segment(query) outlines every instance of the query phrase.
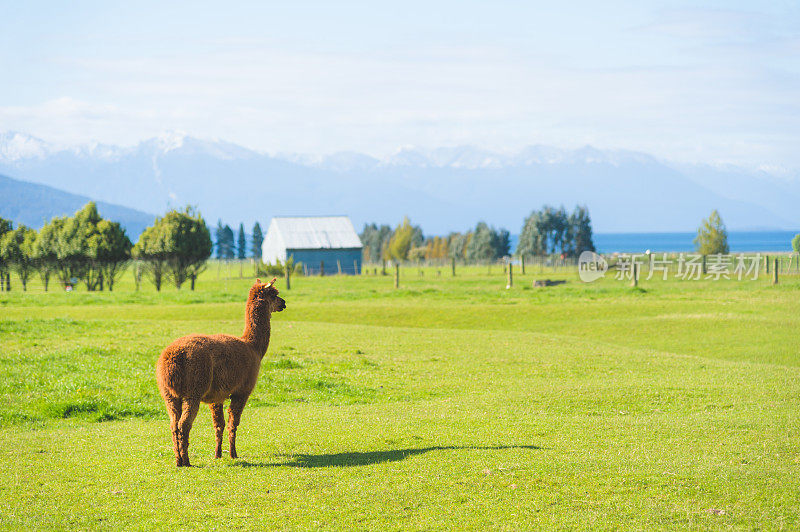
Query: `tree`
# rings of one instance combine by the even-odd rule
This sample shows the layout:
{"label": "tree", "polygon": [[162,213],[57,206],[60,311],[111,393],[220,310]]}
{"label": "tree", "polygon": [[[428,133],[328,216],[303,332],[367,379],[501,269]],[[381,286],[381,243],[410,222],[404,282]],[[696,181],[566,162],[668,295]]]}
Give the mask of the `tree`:
{"label": "tree", "polygon": [[94,202],[89,202],[70,219],[66,227],[66,231],[72,231],[71,224],[75,224],[74,237],[74,248],[79,255],[74,258],[78,263],[82,263],[82,270],[84,283],[89,291],[103,288],[103,279],[100,261],[95,252],[97,243],[101,237],[98,236],[98,225],[102,220]]}
{"label": "tree", "polygon": [[190,289],[194,291],[197,278],[206,268],[206,263],[212,252],[213,246],[208,228],[201,214],[188,207],[183,213],[177,213],[182,218],[182,222],[179,226],[180,232],[176,233],[174,237],[178,243],[173,249],[169,264],[170,275],[178,289],[185,279],[190,279]]}
{"label": "tree", "polygon": [[408,259],[415,262],[422,262],[425,258],[426,253],[426,249],[423,245],[418,247],[413,247],[409,249],[408,255]]}
{"label": "tree", "polygon": [[420,226],[412,226],[411,247],[420,247],[424,245],[425,240],[423,232]]}
{"label": "tree", "polygon": [[793,238],[792,243],[792,248],[793,248],[795,252],[800,253],[800,234],[798,234]]}
{"label": "tree", "polygon": [[405,217],[402,223],[398,225],[388,243],[388,258],[400,261],[407,259],[409,251],[412,247],[420,247],[423,241],[421,228],[412,226],[408,217]]}
{"label": "tree", "polygon": [[467,245],[470,239],[471,233],[464,234],[455,232],[448,235],[448,253],[451,258],[461,259],[465,259]]}
{"label": "tree", "polygon": [[588,210],[584,207],[577,207],[573,213],[568,216],[564,207],[556,208],[546,205],[539,211],[534,211],[525,219],[516,252],[517,255],[545,255],[553,253],[560,253],[567,256],[573,256],[585,250],[594,250],[591,225]]}
{"label": "tree", "polygon": [[569,236],[569,230],[568,218],[565,209],[562,207],[558,209],[545,205],[542,210],[538,222],[538,229],[542,234],[544,249],[544,253],[564,253],[568,250]]}
{"label": "tree", "polygon": [[113,286],[117,277],[126,267],[131,255],[132,243],[119,223],[106,220],[102,220],[96,224],[96,231],[90,236],[88,246],[89,254],[98,265],[100,270],[100,289],[103,290],[103,282],[107,283],[109,291],[113,291]]}
{"label": "tree", "polygon": [[223,231],[224,253],[224,259],[233,259],[235,256],[235,252],[234,235],[231,227],[226,224]]}
{"label": "tree", "polygon": [[58,268],[56,251],[58,234],[58,226],[51,221],[47,224],[38,232],[33,251],[34,263],[46,292],[48,289],[50,276]]}
{"label": "tree", "polygon": [[[0,290],[10,290],[10,265],[6,263],[1,254],[0,256]],[[13,229],[13,223],[9,220],[0,217],[0,239],[5,234]]]}
{"label": "tree", "polygon": [[504,229],[498,229],[495,234],[495,246],[496,252],[495,254],[496,258],[500,258],[510,256],[510,245],[511,247],[510,238],[510,234],[508,230]]}
{"label": "tree", "polygon": [[375,223],[370,224],[365,224],[364,228],[359,236],[362,243],[363,262],[370,262],[375,263],[385,258],[388,258],[388,243],[392,236],[393,232],[390,226],[386,225],[377,226]]}
{"label": "tree", "polygon": [[264,239],[262,229],[259,223],[257,221],[253,227],[251,239],[251,257],[260,260],[262,256],[262,247]]}
{"label": "tree", "polygon": [[703,220],[702,224],[698,230],[697,236],[694,240],[697,250],[701,255],[724,254],[730,253],[727,238],[727,232],[724,224],[717,210],[713,210],[708,219]]}
{"label": "tree", "polygon": [[153,226],[146,228],[144,232],[140,235],[139,239],[132,249],[132,256],[137,259],[142,261],[144,273],[148,276],[153,283],[157,291],[160,291],[164,275],[167,259],[167,255],[164,232],[161,222],[161,218],[157,218]]}
{"label": "tree", "polygon": [[215,245],[217,259],[221,259],[224,258],[226,252],[224,238],[225,238],[224,231],[224,227],[220,219],[218,223],[215,230],[215,234],[216,246]]}
{"label": "tree", "polygon": [[33,254],[33,248],[36,237],[36,231],[20,224],[15,230],[6,232],[0,239],[0,258],[16,271],[19,277],[24,291],[27,289],[27,283],[31,273],[34,269]]}
{"label": "tree", "polygon": [[530,215],[525,219],[520,235],[517,250],[517,255],[543,255],[547,253],[547,237],[545,228],[545,224],[542,213],[538,211],[532,211]]}
{"label": "tree", "polygon": [[466,246],[465,253],[467,260],[475,262],[496,260],[509,254],[510,242],[509,232],[504,229],[498,230],[489,226],[484,222],[479,222],[473,232]]}
{"label": "tree", "polygon": [[426,242],[425,251],[425,259],[444,259],[448,257],[448,241],[447,237],[443,237],[435,236],[437,237],[428,238]]}
{"label": "tree", "polygon": [[[50,220],[39,232],[48,245],[48,252],[52,256],[53,271],[64,288],[84,278],[87,263],[85,229],[82,224],[88,218],[89,212],[78,218],[79,210],[74,217],[57,217]],[[37,253],[41,245],[37,244]]]}
{"label": "tree", "polygon": [[237,258],[241,260],[246,258],[247,253],[246,246],[246,238],[244,230],[243,223],[240,223],[238,234],[237,243]]}
{"label": "tree", "polygon": [[466,259],[471,262],[489,261],[495,259],[495,245],[493,232],[485,222],[479,222],[476,227],[469,242],[466,247]]}
{"label": "tree", "polygon": [[[54,218],[40,230],[42,238],[40,243],[35,244],[35,254],[41,259],[47,258],[47,262],[53,265],[53,269],[64,288],[82,279],[90,291],[102,286],[102,272],[100,262],[89,247],[90,241],[97,236],[98,225],[102,220],[94,202],[89,202],[71,217],[60,217]],[[44,242],[47,248],[45,254]]]}
{"label": "tree", "polygon": [[595,247],[593,243],[591,222],[587,206],[576,206],[575,210],[570,216],[569,220],[570,234],[572,242],[572,255],[578,256],[584,251],[596,251]]}
{"label": "tree", "polygon": [[164,217],[157,219],[154,225],[146,229],[134,248],[134,256],[145,261],[148,273],[159,292],[164,277],[170,278],[179,290],[186,280],[191,280],[191,287],[193,291],[197,276],[205,269],[205,265],[213,250],[213,245],[208,228],[200,214],[190,207],[186,207],[183,211],[172,210],[166,213]]}
{"label": "tree", "polygon": [[216,241],[216,250],[218,259],[232,259],[235,255],[235,248],[233,231],[228,224],[223,226],[221,220],[218,223],[215,233]]}

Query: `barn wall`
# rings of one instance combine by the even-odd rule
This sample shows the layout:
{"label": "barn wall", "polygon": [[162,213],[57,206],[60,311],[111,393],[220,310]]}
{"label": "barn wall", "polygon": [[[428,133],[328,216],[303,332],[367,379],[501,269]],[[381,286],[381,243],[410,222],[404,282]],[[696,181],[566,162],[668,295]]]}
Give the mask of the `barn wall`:
{"label": "barn wall", "polygon": [[276,264],[278,261],[282,263],[286,261],[285,247],[279,231],[275,223],[271,223],[262,243],[262,261],[269,264]]}
{"label": "barn wall", "polygon": [[301,249],[286,249],[286,256],[294,258],[295,263],[300,262],[306,266],[309,275],[318,275],[320,271],[320,261],[324,262],[324,271],[325,275],[334,275],[338,273],[337,260],[341,261],[342,273],[350,275],[361,273],[362,253],[361,248],[354,248],[350,249],[317,249],[313,250]]}

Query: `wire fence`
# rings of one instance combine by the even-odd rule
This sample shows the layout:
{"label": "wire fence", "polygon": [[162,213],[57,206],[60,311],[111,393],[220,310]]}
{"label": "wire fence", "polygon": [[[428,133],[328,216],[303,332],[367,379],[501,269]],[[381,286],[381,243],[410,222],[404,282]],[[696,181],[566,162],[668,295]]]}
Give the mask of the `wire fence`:
{"label": "wire fence", "polygon": [[[461,259],[428,259],[413,261],[347,262],[335,261],[309,265],[300,263],[291,265],[291,276],[335,276],[339,275],[372,277],[379,276],[394,277],[397,286],[401,273],[404,278],[430,278],[466,276],[507,276],[511,285],[510,271],[515,276],[537,276],[554,275],[560,278],[579,275],[579,265],[577,257],[545,256],[517,256],[488,261],[469,261]],[[800,276],[800,256],[796,253],[741,253],[722,255],[704,255],[685,253],[619,254],[600,254],[606,264],[608,276],[644,279],[686,276],[687,272],[697,273],[697,278],[715,276],[728,278],[744,271],[747,276],[769,276],[775,282],[782,276]],[[199,282],[206,280],[229,281],[269,276],[286,278],[286,265],[270,265],[253,258],[241,259],[209,259]],[[131,260],[127,265],[115,290],[138,290],[148,283],[145,265],[143,261]],[[22,291],[22,286],[16,275],[7,269],[3,272],[4,282],[0,283],[0,291]],[[33,272],[27,284],[27,292],[44,292],[44,285]],[[50,278],[50,290],[64,289],[55,279]],[[78,281],[70,289],[82,289]],[[164,289],[171,285],[165,281]]]}

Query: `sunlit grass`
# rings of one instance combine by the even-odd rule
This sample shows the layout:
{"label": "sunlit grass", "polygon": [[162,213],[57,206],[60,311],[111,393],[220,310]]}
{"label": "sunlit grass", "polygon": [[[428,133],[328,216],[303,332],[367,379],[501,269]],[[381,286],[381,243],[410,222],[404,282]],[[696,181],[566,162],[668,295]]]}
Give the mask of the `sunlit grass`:
{"label": "sunlit grass", "polygon": [[[690,529],[707,528],[798,528],[800,477],[800,341],[800,278],[786,275],[773,287],[765,276],[757,281],[641,281],[638,288],[610,279],[584,285],[571,270],[518,272],[509,291],[501,267],[460,268],[454,279],[447,268],[405,269],[397,291],[390,276],[293,278],[292,291],[282,291],[289,308],[274,317],[271,344],[239,431],[240,460],[212,459],[213,437],[207,410],[202,408],[191,437],[192,469],[175,470],[166,416],[154,381],[154,363],[161,349],[174,338],[192,332],[242,332],[245,297],[252,279],[212,265],[193,292],[166,287],[159,293],[145,283],[137,293],[129,276],[122,279],[113,293],[44,291],[34,282],[29,292],[0,293],[0,494],[0,527],[16,529],[415,528],[529,529],[572,528]],[[564,285],[533,289],[533,278],[567,279]]]}

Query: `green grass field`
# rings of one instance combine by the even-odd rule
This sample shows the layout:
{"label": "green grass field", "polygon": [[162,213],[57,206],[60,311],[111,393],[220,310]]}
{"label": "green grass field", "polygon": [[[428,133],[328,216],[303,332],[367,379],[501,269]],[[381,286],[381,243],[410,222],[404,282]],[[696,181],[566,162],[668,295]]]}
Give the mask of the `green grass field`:
{"label": "green grass field", "polygon": [[[799,529],[800,521],[800,278],[786,275],[776,287],[767,281],[642,281],[637,289],[612,278],[585,285],[572,272],[518,275],[508,291],[500,268],[463,269],[452,279],[447,268],[403,272],[400,290],[393,289],[391,276],[293,278],[286,311],[273,317],[271,345],[237,435],[239,459],[214,460],[209,409],[202,408],[191,434],[192,469],[175,469],[167,417],[154,380],[154,360],[171,339],[193,332],[241,334],[245,299],[252,279],[220,279],[213,265],[192,292],[167,287],[158,295],[149,284],[134,292],[131,278],[123,278],[114,293],[43,292],[35,282],[29,292],[0,293],[0,529],[504,529]],[[566,285],[533,289],[531,281],[543,277],[567,279]]]}

